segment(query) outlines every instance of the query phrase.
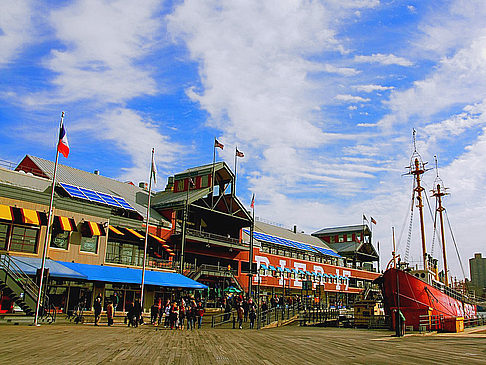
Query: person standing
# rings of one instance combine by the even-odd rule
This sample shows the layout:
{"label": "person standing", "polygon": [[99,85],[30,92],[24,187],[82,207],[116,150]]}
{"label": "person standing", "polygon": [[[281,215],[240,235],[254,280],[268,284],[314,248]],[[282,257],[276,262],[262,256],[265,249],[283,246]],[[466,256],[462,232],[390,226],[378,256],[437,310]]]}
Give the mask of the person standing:
{"label": "person standing", "polygon": [[157,324],[158,312],[158,307],[156,302],[154,302],[154,303],[151,307],[151,323],[152,325],[156,325]]}
{"label": "person standing", "polygon": [[113,318],[114,316],[114,307],[112,302],[110,300],[107,305],[106,311],[107,317],[108,326],[112,326],[114,322]]}
{"label": "person standing", "polygon": [[182,331],[184,328],[184,322],[186,317],[186,313],[185,304],[184,300],[182,298],[179,311],[179,327]]}
{"label": "person standing", "polygon": [[187,328],[187,330],[191,329],[192,330],[194,326],[194,316],[193,311],[189,302],[188,303],[186,307]]}
{"label": "person standing", "polygon": [[198,328],[199,330],[201,328],[202,320],[204,312],[204,310],[203,306],[201,302],[199,302],[197,306],[197,310],[196,314],[197,318]]}
{"label": "person standing", "polygon": [[137,298],[134,303],[133,312],[133,325],[134,327],[138,327],[138,325],[140,322],[141,311],[141,307],[140,300]]}
{"label": "person standing", "polygon": [[102,299],[101,292],[96,298],[94,302],[94,306],[95,326],[98,326],[99,324],[100,319],[101,315],[102,307],[101,303]]}
{"label": "person standing", "polygon": [[112,299],[113,307],[113,316],[114,316],[116,311],[118,308],[119,301],[119,297],[117,293],[118,292],[114,292]]}

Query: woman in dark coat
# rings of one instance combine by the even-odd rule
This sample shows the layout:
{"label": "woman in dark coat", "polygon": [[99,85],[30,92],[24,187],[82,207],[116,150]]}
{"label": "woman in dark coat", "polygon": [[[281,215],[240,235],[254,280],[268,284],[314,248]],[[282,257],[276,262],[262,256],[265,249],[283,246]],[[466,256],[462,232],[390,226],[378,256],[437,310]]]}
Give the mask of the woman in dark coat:
{"label": "woman in dark coat", "polygon": [[101,302],[102,298],[100,293],[96,298],[94,302],[94,308],[95,322],[95,326],[98,326],[100,319],[102,307]]}

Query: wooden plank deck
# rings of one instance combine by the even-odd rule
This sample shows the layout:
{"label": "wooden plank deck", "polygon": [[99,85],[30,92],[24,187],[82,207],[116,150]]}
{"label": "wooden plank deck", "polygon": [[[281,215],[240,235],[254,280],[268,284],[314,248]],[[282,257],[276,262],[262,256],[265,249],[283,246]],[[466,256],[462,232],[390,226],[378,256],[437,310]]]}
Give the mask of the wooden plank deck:
{"label": "wooden plank deck", "polygon": [[124,326],[62,325],[43,325],[38,328],[30,326],[0,326],[0,364],[28,363],[33,364],[104,364],[108,363],[147,364],[314,364],[332,363],[355,364],[424,364],[451,363],[486,364],[486,340],[485,327],[468,330],[463,334],[424,336],[409,336],[395,339],[389,331],[336,328],[319,328],[292,326],[261,330],[204,329],[189,331],[173,331],[148,325],[137,328],[128,328]]}

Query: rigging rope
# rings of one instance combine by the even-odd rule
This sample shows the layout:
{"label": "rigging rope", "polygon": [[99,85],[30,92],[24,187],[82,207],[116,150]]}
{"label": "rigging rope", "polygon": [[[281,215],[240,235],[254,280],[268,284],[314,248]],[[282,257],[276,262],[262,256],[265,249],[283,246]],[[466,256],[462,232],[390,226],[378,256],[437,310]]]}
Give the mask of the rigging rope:
{"label": "rigging rope", "polygon": [[451,234],[455,249],[460,265],[464,280],[466,277],[464,269],[460,255],[457,247],[455,239],[450,222],[447,212],[448,211],[444,209],[445,214],[447,219],[448,224]]}
{"label": "rigging rope", "polygon": [[[408,234],[406,247],[404,259],[405,262],[408,262],[409,256],[411,239],[413,224],[414,201],[415,197],[415,180],[411,180],[413,181],[412,186],[412,196],[410,210],[410,218]],[[402,233],[405,226],[404,223],[402,227]]]}

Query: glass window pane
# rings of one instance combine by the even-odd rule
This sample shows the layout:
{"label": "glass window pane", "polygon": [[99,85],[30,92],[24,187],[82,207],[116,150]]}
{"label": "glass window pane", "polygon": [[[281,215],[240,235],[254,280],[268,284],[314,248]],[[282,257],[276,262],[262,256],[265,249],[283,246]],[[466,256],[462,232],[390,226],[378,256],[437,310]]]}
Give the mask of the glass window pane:
{"label": "glass window pane", "polygon": [[65,249],[67,250],[69,241],[70,233],[69,231],[64,231],[60,232],[54,232],[52,236],[51,241],[50,247]]}
{"label": "glass window pane", "polygon": [[37,245],[38,229],[31,228],[27,227],[17,226],[13,227],[10,250],[15,251],[21,252],[36,253],[37,249]]}
{"label": "glass window pane", "polygon": [[0,223],[0,249],[5,250],[6,250],[7,241],[9,229],[10,225],[4,223]]}
{"label": "glass window pane", "polygon": [[97,253],[98,243],[98,236],[93,236],[91,237],[82,237],[81,240],[81,245],[80,250],[86,252]]}

